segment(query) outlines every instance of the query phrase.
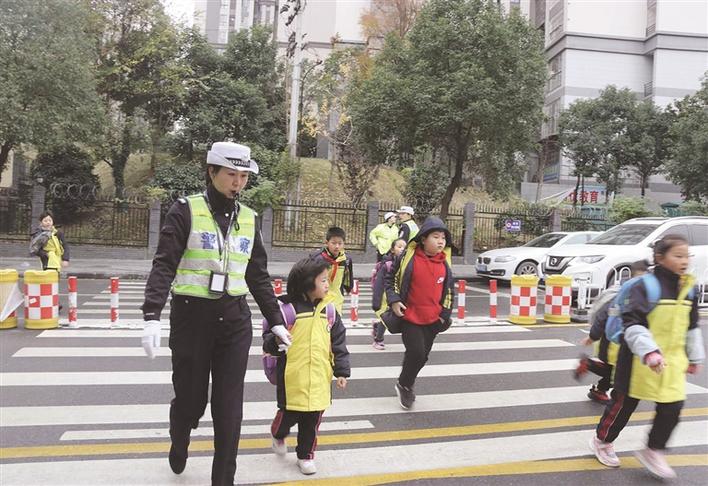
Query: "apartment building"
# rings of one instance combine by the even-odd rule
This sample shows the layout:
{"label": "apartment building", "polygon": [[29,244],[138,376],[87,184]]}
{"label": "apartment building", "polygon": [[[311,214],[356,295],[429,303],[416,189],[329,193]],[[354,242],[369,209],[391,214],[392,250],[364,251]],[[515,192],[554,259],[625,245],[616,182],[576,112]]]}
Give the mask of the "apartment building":
{"label": "apartment building", "polygon": [[[223,50],[228,42],[230,33],[257,25],[269,25],[274,29],[274,34],[283,53],[295,28],[295,23],[286,24],[290,12],[279,13],[283,4],[283,0],[196,0],[195,7],[194,23],[206,37],[208,41],[218,49]],[[346,45],[366,45],[359,22],[362,12],[370,6],[370,0],[303,0],[305,7],[302,19],[302,26],[304,50],[304,57],[312,59],[325,59],[331,51],[335,40],[339,46]]]}
{"label": "apartment building", "polygon": [[[660,107],[699,90],[702,78],[708,69],[708,0],[537,0],[529,2],[528,17],[544,34],[550,76],[546,87],[544,111],[549,120],[541,127],[541,138],[545,146],[540,156],[545,157],[543,196],[549,196],[574,186],[573,161],[562,155],[557,143],[558,121],[561,112],[577,99],[596,97],[608,84],[630,88],[639,99],[650,99]],[[680,201],[679,189],[660,175],[650,179],[649,197],[659,203]],[[531,161],[527,181],[522,186],[522,195],[531,201],[536,197],[538,159]],[[624,194],[639,194],[638,180],[630,176],[625,182]]]}

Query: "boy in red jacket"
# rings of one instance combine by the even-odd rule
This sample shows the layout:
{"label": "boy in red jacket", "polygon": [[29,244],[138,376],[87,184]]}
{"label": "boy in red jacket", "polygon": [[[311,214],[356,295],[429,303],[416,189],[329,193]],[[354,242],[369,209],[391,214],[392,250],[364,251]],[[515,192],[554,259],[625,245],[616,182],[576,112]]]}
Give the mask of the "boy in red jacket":
{"label": "boy in red jacket", "polygon": [[429,217],[423,224],[418,235],[408,245],[407,249],[394,263],[393,270],[385,276],[386,297],[394,314],[402,319],[401,330],[405,350],[401,373],[395,387],[401,407],[406,410],[411,408],[415,399],[413,388],[416,377],[426,362],[436,336],[450,327],[454,287],[454,281],[451,266],[451,236],[443,221],[436,217]]}

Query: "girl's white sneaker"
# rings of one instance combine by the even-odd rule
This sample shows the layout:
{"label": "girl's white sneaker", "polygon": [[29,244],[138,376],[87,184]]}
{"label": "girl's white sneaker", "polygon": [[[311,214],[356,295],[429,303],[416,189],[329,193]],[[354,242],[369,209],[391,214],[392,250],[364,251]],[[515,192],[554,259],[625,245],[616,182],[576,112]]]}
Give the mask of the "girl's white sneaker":
{"label": "girl's white sneaker", "polygon": [[317,472],[314,460],[304,460],[298,459],[297,464],[302,474],[307,475],[311,475]]}

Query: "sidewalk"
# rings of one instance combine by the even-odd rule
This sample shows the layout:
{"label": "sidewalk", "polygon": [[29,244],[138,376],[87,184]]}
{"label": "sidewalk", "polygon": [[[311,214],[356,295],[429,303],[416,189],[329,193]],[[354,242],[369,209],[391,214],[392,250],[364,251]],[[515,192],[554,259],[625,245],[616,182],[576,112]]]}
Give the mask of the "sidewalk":
{"label": "sidewalk", "polygon": [[[145,280],[148,276],[151,266],[151,260],[94,259],[75,259],[70,262],[70,266],[62,272],[62,276],[71,275],[88,279],[103,279],[113,277],[118,277],[129,280]],[[38,258],[12,258],[0,257],[0,269],[7,269],[14,268],[22,275],[25,270],[41,270]],[[269,261],[268,270],[273,278],[286,278],[294,262],[277,262]],[[468,280],[477,276],[473,265],[453,265],[453,269],[455,278]],[[360,264],[354,263],[354,277],[363,280],[371,278],[372,264]]]}

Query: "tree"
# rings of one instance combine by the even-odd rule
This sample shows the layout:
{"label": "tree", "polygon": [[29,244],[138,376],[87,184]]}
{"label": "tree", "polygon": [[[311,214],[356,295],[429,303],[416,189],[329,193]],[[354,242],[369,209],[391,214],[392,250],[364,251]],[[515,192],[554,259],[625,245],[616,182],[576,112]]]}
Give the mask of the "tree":
{"label": "tree", "polygon": [[3,0],[0,4],[0,174],[4,170],[11,149],[23,143],[31,144],[41,149],[76,142],[88,143],[96,137],[103,121],[103,112],[95,91],[95,82],[91,46],[85,33],[87,26],[87,16],[78,1],[44,0]]}
{"label": "tree", "polygon": [[[416,147],[431,146],[435,163],[448,170],[451,179],[441,200],[441,217],[446,218],[454,192],[463,185],[463,174],[478,172],[491,174],[508,168],[513,154],[530,150],[542,117],[543,90],[546,74],[546,67],[540,35],[515,9],[508,15],[491,2],[480,0],[431,0],[420,10],[412,30],[402,39],[389,35],[380,55],[376,57],[371,78],[352,94],[350,102],[352,125],[360,132],[362,141],[371,156],[389,161],[411,161]],[[520,171],[506,174],[513,182],[521,177]],[[494,178],[484,181],[489,189]]]}
{"label": "tree", "polygon": [[144,135],[150,130],[142,130],[141,125],[149,123],[152,115],[154,137],[160,135],[170,123],[173,99],[180,96],[180,78],[183,70],[173,62],[179,48],[174,45],[178,37],[171,22],[159,0],[86,0],[93,14],[92,32],[95,40],[99,79],[98,88],[110,113],[111,124],[106,131],[103,149],[103,160],[111,166],[116,196],[121,198],[124,187],[124,173],[129,156],[146,141]]}
{"label": "tree", "polygon": [[705,78],[699,91],[676,102],[671,109],[672,117],[674,121],[670,129],[670,160],[667,164],[668,173],[671,180],[680,186],[685,197],[690,200],[708,202],[708,144],[708,78]]}
{"label": "tree", "polygon": [[[565,151],[575,162],[575,174],[578,180],[585,177],[595,176],[598,181],[605,184],[607,196],[615,194],[622,188],[622,171],[631,162],[642,166],[641,158],[649,152],[640,136],[631,127],[637,111],[637,99],[628,88],[619,89],[611,85],[602,90],[598,98],[575,101],[561,116],[559,127],[559,139]],[[632,144],[631,130],[638,146]],[[652,168],[649,172],[656,170]]]}
{"label": "tree", "polygon": [[369,8],[362,13],[360,21],[364,35],[367,40],[372,39],[378,39],[383,40],[388,34],[393,33],[402,39],[409,32],[413,25],[416,17],[424,4],[424,0],[373,0]]}
{"label": "tree", "polygon": [[627,136],[630,144],[626,152],[625,162],[628,167],[634,170],[640,179],[641,191],[641,196],[645,197],[645,191],[648,186],[650,176],[661,173],[668,158],[669,144],[670,115],[649,100],[637,104],[629,120]]}
{"label": "tree", "polygon": [[429,163],[422,162],[416,164],[412,167],[405,168],[403,172],[405,180],[405,184],[402,194],[406,202],[414,207],[417,217],[422,220],[432,213],[446,189],[448,182],[447,177],[441,177],[439,168]]}

